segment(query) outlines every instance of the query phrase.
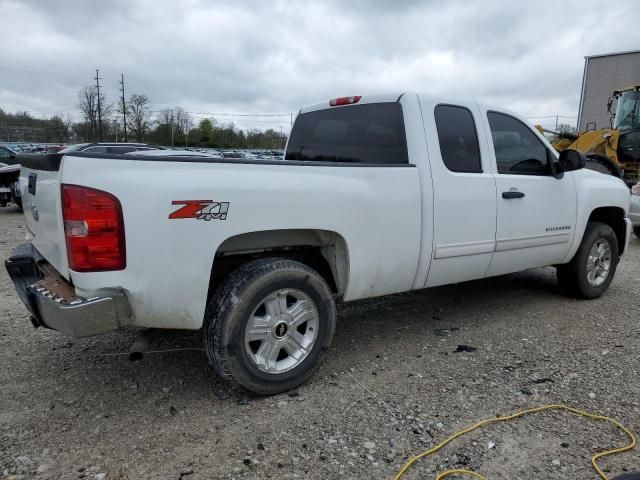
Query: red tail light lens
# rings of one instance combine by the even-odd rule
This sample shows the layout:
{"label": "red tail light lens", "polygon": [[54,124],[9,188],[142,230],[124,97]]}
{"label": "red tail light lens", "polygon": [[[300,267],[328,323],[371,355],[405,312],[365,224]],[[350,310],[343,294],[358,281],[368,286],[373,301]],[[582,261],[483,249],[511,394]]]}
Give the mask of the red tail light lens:
{"label": "red tail light lens", "polygon": [[61,188],[62,206],[69,269],[80,272],[92,272],[122,270],[126,267],[126,258],[124,224],[121,205],[118,199],[111,194],[100,190],[74,185],[63,184]]}
{"label": "red tail light lens", "polygon": [[634,185],[633,185],[631,189],[631,193],[634,195],[640,195],[640,182],[639,182]]}
{"label": "red tail light lens", "polygon": [[352,96],[348,97],[341,97],[330,100],[329,105],[332,106],[339,106],[353,104],[358,102],[362,97],[360,96]]}

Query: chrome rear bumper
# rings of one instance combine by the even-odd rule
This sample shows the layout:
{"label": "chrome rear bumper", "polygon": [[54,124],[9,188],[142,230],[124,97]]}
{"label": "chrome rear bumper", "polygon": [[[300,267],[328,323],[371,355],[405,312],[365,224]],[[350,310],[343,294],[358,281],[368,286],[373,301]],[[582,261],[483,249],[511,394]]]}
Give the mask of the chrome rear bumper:
{"label": "chrome rear bumper", "polygon": [[36,327],[41,326],[49,328],[77,337],[84,337],[112,331],[131,322],[132,314],[127,298],[123,292],[116,290],[100,291],[97,296],[89,298],[78,297],[70,284],[45,262],[35,248],[29,243],[18,247],[10,258],[5,261],[5,265],[19,296],[32,315],[32,322]]}

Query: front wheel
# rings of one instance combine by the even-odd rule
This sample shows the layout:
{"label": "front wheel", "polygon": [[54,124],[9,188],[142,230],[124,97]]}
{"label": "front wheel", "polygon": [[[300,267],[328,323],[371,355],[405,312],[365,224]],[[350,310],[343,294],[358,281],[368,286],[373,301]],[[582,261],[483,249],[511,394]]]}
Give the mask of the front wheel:
{"label": "front wheel", "polygon": [[638,237],[640,237],[640,226],[634,226],[633,228],[634,234]]}
{"label": "front wheel", "polygon": [[250,262],[232,273],[220,287],[207,307],[204,330],[206,352],[210,363],[223,378],[257,394],[271,395],[295,388],[309,378],[320,365],[330,345],[335,329],[335,305],[331,291],[324,280],[316,271],[301,263],[281,258],[265,258]]}
{"label": "front wheel", "polygon": [[587,226],[579,248],[570,263],[557,266],[557,276],[560,287],[568,294],[577,298],[592,299],[600,297],[608,288],[615,274],[618,262],[618,248],[617,237],[610,226],[599,222],[589,222]]}

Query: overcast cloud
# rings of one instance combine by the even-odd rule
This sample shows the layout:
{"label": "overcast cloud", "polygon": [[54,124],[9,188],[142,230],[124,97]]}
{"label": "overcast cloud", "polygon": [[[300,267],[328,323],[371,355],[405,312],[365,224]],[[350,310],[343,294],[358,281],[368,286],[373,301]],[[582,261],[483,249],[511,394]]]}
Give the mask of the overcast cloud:
{"label": "overcast cloud", "polygon": [[[63,114],[77,116],[77,92],[91,81],[98,67],[107,99],[116,102],[120,73],[124,73],[128,92],[149,95],[154,110],[179,105],[191,112],[272,113],[296,112],[300,106],[344,95],[408,91],[474,97],[530,116],[560,114],[576,116],[585,55],[640,48],[639,9],[634,0],[604,4],[599,1],[548,2],[516,1],[420,1],[354,0],[299,1],[33,0],[0,0],[2,39],[0,46],[0,108],[6,111],[28,110],[37,115]],[[244,127],[288,127],[289,118],[218,118],[222,121],[232,119]]]}

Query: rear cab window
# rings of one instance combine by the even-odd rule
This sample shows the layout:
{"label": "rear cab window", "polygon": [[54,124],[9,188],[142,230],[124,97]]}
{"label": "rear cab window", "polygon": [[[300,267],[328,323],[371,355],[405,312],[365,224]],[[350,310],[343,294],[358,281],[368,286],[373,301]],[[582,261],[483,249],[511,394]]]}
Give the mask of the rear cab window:
{"label": "rear cab window", "polygon": [[386,165],[409,164],[403,113],[401,105],[396,102],[387,102],[336,107],[303,113],[298,116],[293,127],[285,155],[285,160],[298,161],[337,162]]}

